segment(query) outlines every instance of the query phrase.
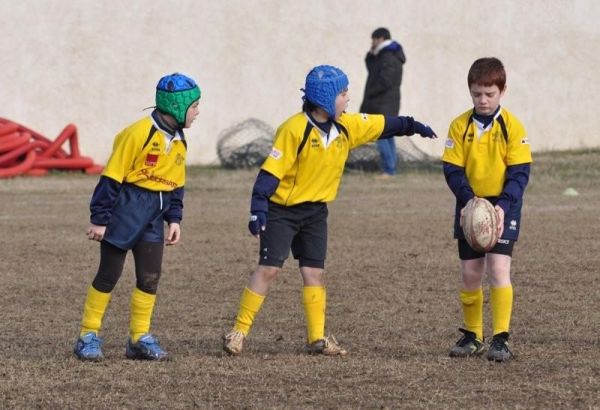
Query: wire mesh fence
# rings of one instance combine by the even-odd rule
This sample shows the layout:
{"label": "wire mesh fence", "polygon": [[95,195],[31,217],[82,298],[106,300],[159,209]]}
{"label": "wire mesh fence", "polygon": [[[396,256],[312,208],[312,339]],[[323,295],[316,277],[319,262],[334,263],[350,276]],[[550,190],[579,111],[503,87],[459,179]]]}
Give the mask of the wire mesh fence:
{"label": "wire mesh fence", "polygon": [[[217,144],[217,151],[221,166],[230,169],[259,168],[271,151],[272,144],[275,131],[270,125],[256,118],[249,118],[224,130],[219,136]],[[423,151],[408,137],[401,137],[396,139],[396,143],[398,159],[398,168],[401,170],[406,168],[431,169],[437,167],[439,161]],[[376,143],[369,143],[350,151],[346,165],[346,169],[376,172],[380,170],[379,153]]]}

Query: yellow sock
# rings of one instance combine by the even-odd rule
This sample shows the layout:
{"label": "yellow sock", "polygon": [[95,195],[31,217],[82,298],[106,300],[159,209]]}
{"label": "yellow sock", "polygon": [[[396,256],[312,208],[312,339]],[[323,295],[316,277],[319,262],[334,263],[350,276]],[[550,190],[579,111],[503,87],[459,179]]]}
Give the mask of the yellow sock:
{"label": "yellow sock", "polygon": [[111,293],[100,292],[90,285],[84,306],[83,317],[81,323],[80,337],[86,333],[91,332],[99,333],[101,326],[103,317],[111,297]]}
{"label": "yellow sock", "polygon": [[500,333],[509,331],[513,300],[513,290],[512,285],[504,288],[491,288],[490,296],[490,300],[492,312],[493,330],[494,335]]}
{"label": "yellow sock", "polygon": [[324,338],[324,337],[326,302],[326,289],[322,286],[305,286],[303,289],[303,302],[307,327],[308,343],[312,343],[317,340]]}
{"label": "yellow sock", "polygon": [[137,288],[135,288],[131,296],[130,309],[130,337],[134,343],[138,341],[141,336],[149,332],[150,328],[151,319],[156,298],[156,295],[154,295],[144,292]]}
{"label": "yellow sock", "polygon": [[256,315],[260,310],[265,298],[265,296],[257,294],[248,288],[245,288],[241,296],[238,314],[235,322],[234,329],[240,331],[246,336],[247,336],[250,331]]}
{"label": "yellow sock", "polygon": [[460,299],[463,307],[464,325],[467,330],[474,332],[479,340],[483,341],[483,289],[480,288],[472,291],[464,290],[460,291]]}

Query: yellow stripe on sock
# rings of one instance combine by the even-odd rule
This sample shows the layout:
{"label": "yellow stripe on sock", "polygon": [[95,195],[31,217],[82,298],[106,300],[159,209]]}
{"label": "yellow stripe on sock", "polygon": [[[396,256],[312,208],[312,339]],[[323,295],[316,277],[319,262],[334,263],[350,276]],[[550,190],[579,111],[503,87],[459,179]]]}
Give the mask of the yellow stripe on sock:
{"label": "yellow stripe on sock", "polygon": [[82,316],[80,335],[81,336],[89,332],[93,332],[98,334],[101,328],[102,320],[111,297],[111,293],[100,292],[91,286],[90,285],[84,305],[83,318]]}
{"label": "yellow stripe on sock", "polygon": [[241,331],[246,337],[250,331],[256,315],[260,310],[265,298],[265,296],[257,294],[248,288],[245,288],[240,299],[239,309],[235,324],[233,329]]}
{"label": "yellow stripe on sock", "polygon": [[153,310],[155,304],[156,296],[142,291],[136,287],[132,293],[130,304],[130,337],[134,343],[138,341],[140,337],[149,332]]}
{"label": "yellow stripe on sock", "polygon": [[470,291],[468,290],[462,290],[460,293],[460,299],[463,307],[464,325],[466,329],[475,333],[477,338],[482,341],[483,339],[483,288]]}
{"label": "yellow stripe on sock", "polygon": [[490,300],[492,312],[493,330],[494,335],[504,332],[509,332],[510,323],[512,311],[513,297],[513,289],[512,285],[507,287],[499,288],[491,288],[490,296]]}
{"label": "yellow stripe on sock", "polygon": [[309,344],[317,340],[324,338],[326,307],[326,289],[322,286],[305,286],[303,289],[303,302],[306,320],[308,341]]}

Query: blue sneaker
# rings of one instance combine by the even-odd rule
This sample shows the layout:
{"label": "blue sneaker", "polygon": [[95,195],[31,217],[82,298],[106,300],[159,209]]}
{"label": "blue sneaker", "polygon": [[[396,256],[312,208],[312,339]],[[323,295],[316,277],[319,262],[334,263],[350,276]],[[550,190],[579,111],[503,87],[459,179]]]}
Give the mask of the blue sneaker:
{"label": "blue sneaker", "polygon": [[74,349],[74,353],[80,360],[89,361],[99,361],[103,359],[103,355],[101,349],[101,345],[103,344],[103,340],[97,336],[96,332],[89,332],[81,336],[80,336],[76,342]]}
{"label": "blue sneaker", "polygon": [[146,333],[135,343],[132,343],[131,339],[128,340],[126,347],[126,356],[131,359],[144,360],[166,360],[168,357],[167,351],[163,350],[159,343],[157,338],[150,333]]}

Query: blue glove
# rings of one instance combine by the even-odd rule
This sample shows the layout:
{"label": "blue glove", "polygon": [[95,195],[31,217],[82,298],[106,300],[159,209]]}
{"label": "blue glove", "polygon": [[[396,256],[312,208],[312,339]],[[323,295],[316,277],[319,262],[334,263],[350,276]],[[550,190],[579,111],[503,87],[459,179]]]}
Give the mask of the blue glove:
{"label": "blue glove", "polygon": [[264,170],[260,170],[254,185],[252,194],[250,210],[250,220],[248,226],[249,230],[253,236],[259,236],[261,231],[265,230],[269,205],[269,199],[277,189],[280,180]]}
{"label": "blue glove", "polygon": [[414,127],[415,133],[419,133],[422,137],[431,138],[437,138],[437,136],[433,130],[427,125],[421,123],[417,121],[414,122]]}
{"label": "blue glove", "polygon": [[250,218],[248,225],[248,229],[253,236],[256,236],[260,234],[260,232],[265,230],[266,223],[267,219],[267,213],[260,211],[255,211],[251,213]]}

